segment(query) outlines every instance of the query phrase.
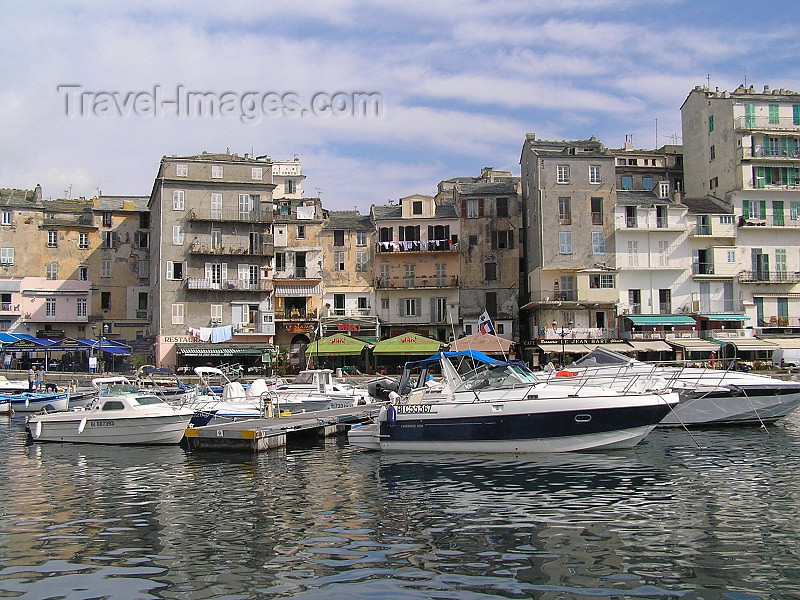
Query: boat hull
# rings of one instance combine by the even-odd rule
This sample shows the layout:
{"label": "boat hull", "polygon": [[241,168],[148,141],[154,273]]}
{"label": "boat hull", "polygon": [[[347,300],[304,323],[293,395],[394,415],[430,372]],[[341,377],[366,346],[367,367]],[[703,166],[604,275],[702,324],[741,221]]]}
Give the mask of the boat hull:
{"label": "boat hull", "polygon": [[641,442],[666,415],[677,400],[677,394],[657,394],[627,398],[611,407],[608,399],[574,398],[496,402],[446,403],[391,406],[382,409],[375,429],[352,430],[349,439],[353,444],[364,448],[390,451],[455,452],[544,453],[630,448]]}
{"label": "boat hull", "polygon": [[753,388],[742,387],[734,390],[721,390],[705,393],[696,391],[681,393],[681,401],[675,408],[673,413],[668,414],[660,424],[661,426],[744,424],[773,422],[787,416],[800,407],[800,389],[767,387]]}
{"label": "boat hull", "polygon": [[48,412],[61,411],[66,411],[69,405],[68,396],[65,394],[60,394],[45,396],[37,396],[27,392],[20,395],[7,398],[15,412],[26,413],[35,413],[46,409]]}
{"label": "boat hull", "polygon": [[30,416],[26,428],[29,438],[37,442],[63,442],[120,445],[159,445],[178,444],[183,437],[190,415],[181,413],[148,417],[110,417],[99,415],[91,415],[84,411],[75,411],[68,413]]}

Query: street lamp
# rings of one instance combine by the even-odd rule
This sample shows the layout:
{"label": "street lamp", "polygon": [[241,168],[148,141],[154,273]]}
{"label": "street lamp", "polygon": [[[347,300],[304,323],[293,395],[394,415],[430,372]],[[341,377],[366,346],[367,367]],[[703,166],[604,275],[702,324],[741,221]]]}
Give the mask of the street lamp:
{"label": "street lamp", "polygon": [[[563,367],[565,364],[565,337],[567,333],[562,323],[560,332],[561,342],[562,347],[561,358],[561,366]],[[554,332],[556,332],[557,325],[557,321],[554,320],[552,324]],[[571,330],[573,323],[570,319],[567,324]]]}

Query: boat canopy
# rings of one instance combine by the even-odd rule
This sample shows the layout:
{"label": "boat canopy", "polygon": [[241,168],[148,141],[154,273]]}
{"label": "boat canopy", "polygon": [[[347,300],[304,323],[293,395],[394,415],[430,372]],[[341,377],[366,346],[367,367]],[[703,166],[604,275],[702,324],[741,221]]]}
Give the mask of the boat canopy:
{"label": "boat canopy", "polygon": [[499,364],[503,362],[492,358],[481,352],[473,350],[449,352],[440,352],[428,358],[416,361],[406,363],[406,365],[412,367],[425,366],[439,363],[442,359],[452,359],[467,358],[483,364]]}

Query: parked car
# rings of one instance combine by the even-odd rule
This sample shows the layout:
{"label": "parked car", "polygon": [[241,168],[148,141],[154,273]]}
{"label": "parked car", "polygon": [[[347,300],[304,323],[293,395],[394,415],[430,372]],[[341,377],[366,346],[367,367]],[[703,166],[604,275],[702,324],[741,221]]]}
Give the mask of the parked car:
{"label": "parked car", "polygon": [[773,351],[772,360],[773,365],[781,368],[794,367],[800,366],[800,348],[778,348]]}

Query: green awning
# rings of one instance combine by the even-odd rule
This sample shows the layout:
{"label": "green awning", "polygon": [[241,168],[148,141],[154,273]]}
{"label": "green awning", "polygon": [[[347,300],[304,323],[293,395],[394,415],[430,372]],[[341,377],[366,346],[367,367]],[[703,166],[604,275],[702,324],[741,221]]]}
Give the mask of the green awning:
{"label": "green awning", "polygon": [[699,317],[708,319],[714,321],[743,321],[751,319],[744,315],[736,314],[700,314]]}
{"label": "green awning", "polygon": [[361,353],[364,347],[370,344],[357,338],[344,334],[335,334],[335,335],[324,337],[308,345],[305,353],[307,357],[312,356],[328,356],[357,355]]}
{"label": "green awning", "polygon": [[671,325],[695,325],[696,321],[691,317],[676,315],[629,315],[625,317],[630,320],[633,325],[648,326]]}
{"label": "green awning", "polygon": [[401,355],[405,354],[414,355],[432,355],[438,352],[445,343],[412,333],[405,333],[376,343],[373,350],[373,354],[392,355]]}

